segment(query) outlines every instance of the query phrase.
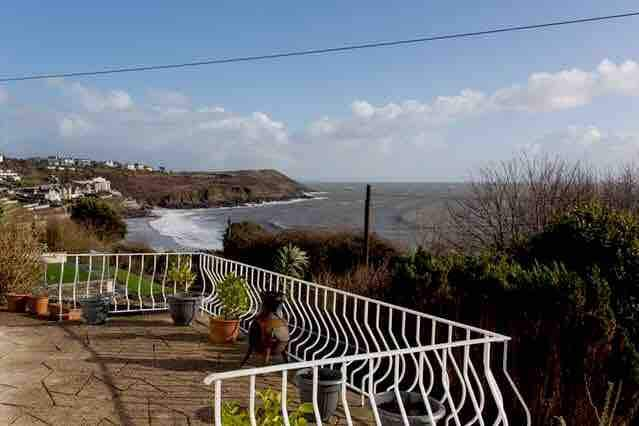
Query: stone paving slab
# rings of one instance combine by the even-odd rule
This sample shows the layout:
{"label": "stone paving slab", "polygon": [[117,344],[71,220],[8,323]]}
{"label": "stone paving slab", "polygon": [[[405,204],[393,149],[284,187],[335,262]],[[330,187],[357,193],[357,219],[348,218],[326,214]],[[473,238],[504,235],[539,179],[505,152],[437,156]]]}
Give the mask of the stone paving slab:
{"label": "stone paving slab", "polygon": [[[63,323],[43,321],[24,314],[13,314],[0,309],[0,425],[212,425],[212,388],[201,383],[208,373],[237,369],[246,349],[244,342],[233,345],[213,345],[208,343],[205,327],[199,324],[189,327],[174,327],[168,315],[129,316],[113,317],[105,326],[89,326],[79,323]],[[247,405],[248,383],[247,379],[223,382],[224,400],[236,399],[243,405]],[[356,424],[370,424],[368,410],[356,407],[358,397],[348,394]],[[257,377],[258,390],[270,385],[280,388],[280,375]],[[298,394],[291,383],[288,393],[292,398]],[[331,424],[344,424],[343,419],[336,418]]]}

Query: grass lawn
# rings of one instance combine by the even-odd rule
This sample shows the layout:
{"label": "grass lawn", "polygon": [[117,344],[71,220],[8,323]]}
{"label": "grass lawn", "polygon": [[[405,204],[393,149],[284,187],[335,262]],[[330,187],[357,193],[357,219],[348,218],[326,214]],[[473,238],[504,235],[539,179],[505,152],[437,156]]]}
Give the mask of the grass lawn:
{"label": "grass lawn", "polygon": [[[152,290],[155,295],[162,294],[162,290],[161,281],[158,283],[158,276],[153,283],[149,275],[143,275],[141,276],[132,272],[129,274],[128,287],[129,294],[138,294],[138,285],[140,285],[140,290],[139,292],[141,296],[149,296]],[[61,265],[55,264],[47,264],[47,283],[52,284],[60,282],[60,273]],[[73,283],[76,278],[76,268],[74,264],[65,264],[62,283]],[[79,286],[86,282],[89,278],[89,273],[88,268],[84,265],[80,265],[77,271],[77,279]],[[127,281],[128,270],[118,269],[116,283],[123,284]],[[101,270],[91,272],[90,281],[96,281],[101,279]],[[105,280],[114,278],[114,270],[112,267],[105,276]],[[167,282],[165,289],[167,294],[172,293],[173,285]]]}

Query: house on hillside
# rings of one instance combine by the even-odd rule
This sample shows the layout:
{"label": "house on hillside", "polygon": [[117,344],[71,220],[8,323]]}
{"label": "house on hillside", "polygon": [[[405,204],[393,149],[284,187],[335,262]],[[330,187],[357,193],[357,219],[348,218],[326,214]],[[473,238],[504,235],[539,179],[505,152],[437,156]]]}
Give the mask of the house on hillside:
{"label": "house on hillside", "polygon": [[0,163],[3,163],[4,161],[4,156],[1,152],[0,154]]}
{"label": "house on hillside", "polygon": [[76,180],[72,182],[78,189],[82,193],[86,195],[107,192],[111,192],[111,185],[110,181],[102,177],[97,177],[92,179],[86,180]]}
{"label": "house on hillside", "polygon": [[83,158],[78,158],[74,160],[76,165],[80,167],[90,167],[93,165],[93,161],[91,159]]}

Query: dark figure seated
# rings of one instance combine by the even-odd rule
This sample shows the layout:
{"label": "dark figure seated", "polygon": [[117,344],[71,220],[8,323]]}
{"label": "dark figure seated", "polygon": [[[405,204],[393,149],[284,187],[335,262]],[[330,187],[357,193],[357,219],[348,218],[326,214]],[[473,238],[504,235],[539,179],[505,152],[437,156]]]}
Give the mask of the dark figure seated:
{"label": "dark figure seated", "polygon": [[288,362],[288,355],[287,350],[289,339],[289,334],[287,321],[282,317],[282,309],[285,297],[285,293],[275,292],[265,292],[262,296],[263,300],[262,309],[253,320],[249,328],[249,348],[241,364],[241,367],[246,363],[253,352],[263,355],[265,364],[269,363],[273,353],[281,355],[284,362]]}

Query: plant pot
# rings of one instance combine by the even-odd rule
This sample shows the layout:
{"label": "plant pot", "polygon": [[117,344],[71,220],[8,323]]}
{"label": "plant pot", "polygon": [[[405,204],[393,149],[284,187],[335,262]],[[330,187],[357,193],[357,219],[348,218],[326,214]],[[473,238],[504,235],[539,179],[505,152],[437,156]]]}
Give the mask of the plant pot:
{"label": "plant pot", "polygon": [[80,301],[82,309],[82,317],[88,325],[98,325],[103,324],[107,321],[109,306],[109,297],[97,295],[85,298]]}
{"label": "plant pot", "polygon": [[[81,309],[77,308],[69,308],[62,306],[62,309],[59,304],[50,304],[49,307],[50,320],[57,320],[61,319],[65,321],[77,321],[81,320],[82,314]],[[62,316],[60,316],[61,310],[62,312]]]}
{"label": "plant pot", "polygon": [[25,313],[29,296],[28,294],[9,293],[6,295],[8,306],[8,311],[16,313]]}
{"label": "plant pot", "polygon": [[191,324],[195,315],[199,299],[198,297],[180,294],[176,294],[167,298],[169,306],[169,310],[172,318],[175,325],[182,326],[187,326]]}
{"label": "plant pot", "polygon": [[[344,378],[341,371],[328,368],[318,368],[318,375],[317,398],[318,407],[322,421],[326,422],[335,414],[340,397],[341,385]],[[297,371],[295,376],[295,380],[299,390],[300,399],[302,403],[313,403],[313,374],[312,369],[308,368]],[[307,420],[314,422],[315,420],[314,414],[307,415]]]}
{"label": "plant pot", "polygon": [[[446,411],[444,406],[438,401],[429,397],[429,401],[433,416],[432,421],[430,419],[423,399],[421,393],[400,391],[400,394],[408,417],[409,425],[414,426],[436,426],[438,420],[444,417]],[[404,424],[399,408],[394,390],[375,394],[375,400],[378,410],[382,426],[403,426]]]}
{"label": "plant pot", "polygon": [[48,296],[35,296],[31,295],[33,296],[29,296],[29,300],[28,304],[30,313],[39,317],[45,317],[45,318],[49,316],[48,308],[49,300]]}
{"label": "plant pot", "polygon": [[211,317],[209,324],[209,341],[214,344],[224,344],[233,343],[236,341],[240,331],[239,320],[223,320]]}

